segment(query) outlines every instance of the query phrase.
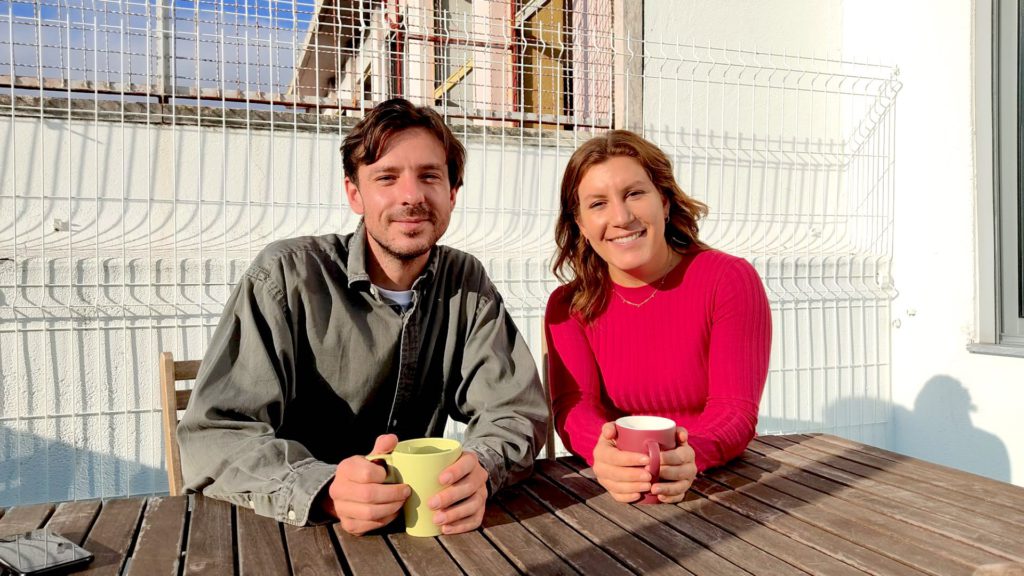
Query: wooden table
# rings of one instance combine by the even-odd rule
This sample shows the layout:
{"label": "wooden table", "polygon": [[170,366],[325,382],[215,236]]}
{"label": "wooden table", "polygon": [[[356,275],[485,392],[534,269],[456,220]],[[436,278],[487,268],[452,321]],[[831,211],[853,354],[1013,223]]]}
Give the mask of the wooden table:
{"label": "wooden table", "polygon": [[1024,561],[1024,489],[827,435],[759,437],[742,458],[697,480],[686,501],[679,505],[634,506],[617,503],[592,479],[580,460],[541,461],[536,477],[499,495],[488,507],[482,529],[469,534],[422,539],[399,533],[353,537],[334,526],[295,528],[202,496],[131,498],[22,506],[9,509],[0,518],[0,535],[46,526],[82,544],[97,556],[86,573],[143,575],[210,574],[353,574],[357,575],[428,574],[710,574],[814,574],[947,575],[1015,572]]}

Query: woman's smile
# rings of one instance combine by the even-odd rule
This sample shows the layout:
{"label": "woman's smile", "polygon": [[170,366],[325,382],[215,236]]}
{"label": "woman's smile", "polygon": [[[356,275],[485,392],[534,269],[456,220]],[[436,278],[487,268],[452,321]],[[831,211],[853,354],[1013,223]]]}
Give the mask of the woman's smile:
{"label": "woman's smile", "polygon": [[627,244],[642,237],[646,235],[646,230],[640,230],[636,232],[628,235],[609,239],[608,241],[613,243],[622,245]]}

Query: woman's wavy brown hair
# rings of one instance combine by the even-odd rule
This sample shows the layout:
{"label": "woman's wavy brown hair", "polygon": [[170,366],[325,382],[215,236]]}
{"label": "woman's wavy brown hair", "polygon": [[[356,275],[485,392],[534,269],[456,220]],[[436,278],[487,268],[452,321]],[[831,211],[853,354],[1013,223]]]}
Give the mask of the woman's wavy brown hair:
{"label": "woman's wavy brown hair", "polygon": [[671,248],[681,253],[693,246],[706,247],[698,238],[698,221],[708,213],[706,204],[688,197],[675,181],[670,161],[656,145],[630,131],[614,130],[603,135],[595,137],[580,146],[571,156],[562,179],[560,197],[560,212],[555,230],[557,249],[552,271],[572,294],[571,311],[581,316],[584,321],[590,322],[607,307],[610,280],[607,265],[585,240],[577,222],[579,207],[579,186],[588,169],[615,157],[631,157],[639,162],[654,185],[669,201],[669,218],[665,230],[666,240]]}

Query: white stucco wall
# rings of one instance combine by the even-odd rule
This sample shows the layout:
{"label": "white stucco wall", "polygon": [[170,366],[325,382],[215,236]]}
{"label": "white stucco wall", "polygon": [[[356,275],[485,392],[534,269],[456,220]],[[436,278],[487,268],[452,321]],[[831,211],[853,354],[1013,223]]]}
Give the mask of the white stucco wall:
{"label": "white stucco wall", "polygon": [[987,168],[974,164],[972,95],[974,88],[972,41],[972,2],[889,2],[871,0],[844,3],[844,50],[899,64],[904,87],[899,97],[898,114],[894,281],[899,294],[894,301],[893,366],[896,450],[1024,485],[1024,431],[1019,410],[1024,404],[1024,359],[971,354],[965,348],[978,329],[975,322],[976,276],[975,171]]}
{"label": "white stucco wall", "polygon": [[648,2],[645,19],[658,18],[684,41],[702,45],[755,48],[775,53],[831,55],[898,66],[903,87],[897,98],[895,133],[895,188],[892,280],[896,295],[891,304],[891,448],[904,453],[1024,485],[1024,433],[1019,414],[1024,402],[1024,360],[968,353],[965,346],[977,332],[975,313],[977,272],[972,97],[974,82],[972,43],[972,2],[951,2],[863,0],[821,2],[817,0],[707,2]]}
{"label": "white stucco wall", "polygon": [[[0,121],[0,304],[0,505],[152,493],[166,490],[156,363],[159,351],[172,350],[178,358],[201,358],[229,291],[256,252],[275,238],[352,231],[358,220],[344,201],[338,132],[324,132],[136,124],[53,117],[4,116]],[[539,359],[542,315],[547,296],[556,284],[548,272],[559,174],[575,145],[570,136],[560,144],[490,135],[463,135],[468,154],[464,184],[444,243],[472,252],[487,266],[513,317]]]}
{"label": "white stucco wall", "polygon": [[[225,295],[224,278],[236,278],[251,252],[273,238],[354,226],[340,198],[337,134],[279,133],[273,140],[264,132],[93,123],[89,121],[29,120],[5,116],[0,125],[0,257],[18,256],[18,265],[0,261],[0,327],[0,491],[0,504],[160,491],[164,488],[154,369],[156,351],[175,347],[189,357],[199,353]],[[897,96],[891,298],[874,318],[886,321],[872,328],[890,383],[854,424],[898,451],[1024,485],[1024,434],[1017,415],[1024,402],[1024,360],[970,354],[964,347],[975,332],[975,205],[972,98],[971,3],[812,0],[675,2],[648,1],[645,18],[665,24],[659,33],[679,42],[793,55],[829,55],[899,66],[903,88]],[[544,302],[553,285],[546,265],[558,178],[573,145],[542,149],[529,139],[494,136],[471,143],[467,180],[446,242],[473,252],[486,263],[535,350]],[[780,373],[779,392],[766,401],[763,422],[777,420],[778,429],[804,429],[824,422],[798,379]],[[86,316],[70,321],[74,304],[110,306],[109,320]],[[845,334],[853,326],[825,321],[823,328]],[[30,287],[47,282],[72,284],[74,289]],[[54,217],[68,223],[71,232],[51,230]],[[661,99],[660,108],[672,120],[672,100]],[[164,298],[187,311],[177,320]],[[44,240],[47,252],[26,263]],[[68,267],[67,252],[83,262]],[[676,128],[659,123],[664,137]]]}

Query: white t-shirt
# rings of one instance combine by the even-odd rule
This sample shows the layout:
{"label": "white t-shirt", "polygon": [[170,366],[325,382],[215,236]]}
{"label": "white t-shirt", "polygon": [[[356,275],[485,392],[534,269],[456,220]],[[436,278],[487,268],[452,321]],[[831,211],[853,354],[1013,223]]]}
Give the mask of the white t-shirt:
{"label": "white t-shirt", "polygon": [[389,302],[399,306],[403,312],[408,310],[412,306],[413,290],[395,291],[382,288],[378,286],[374,285],[381,295]]}

